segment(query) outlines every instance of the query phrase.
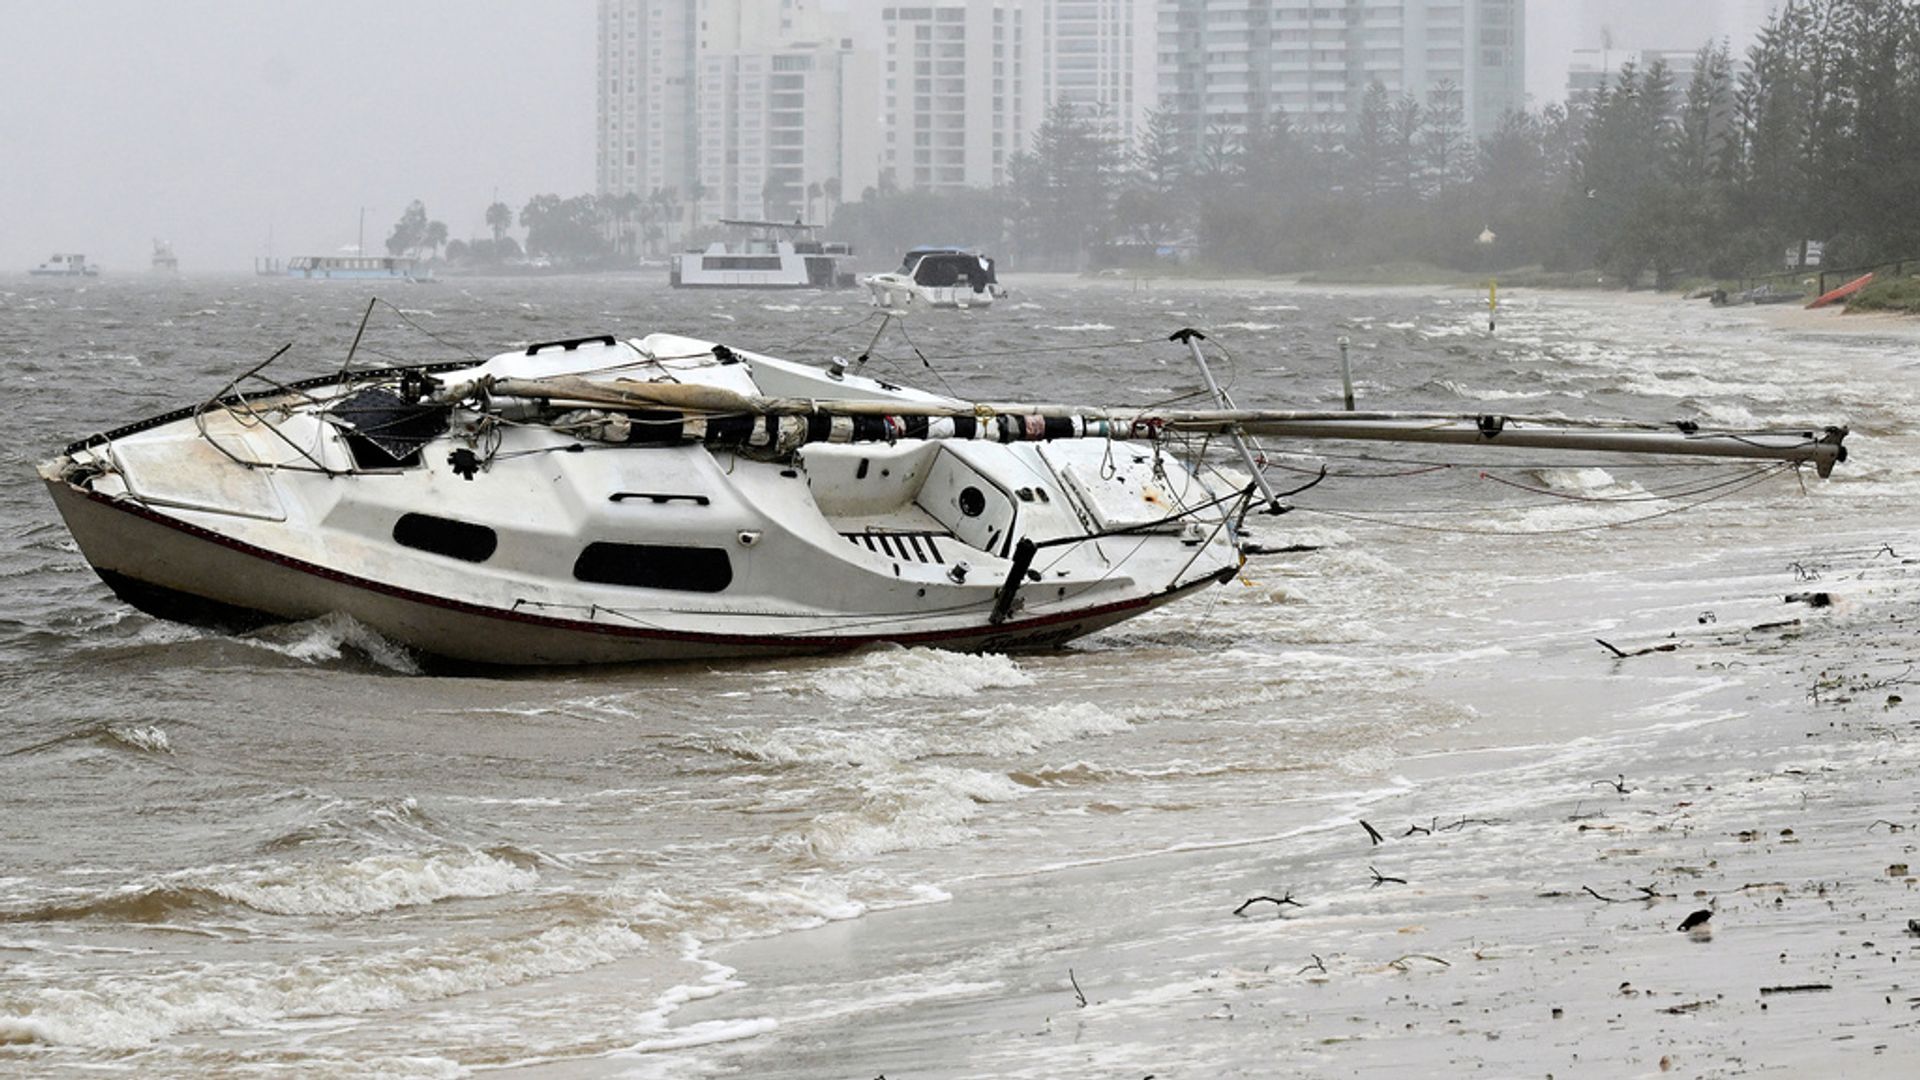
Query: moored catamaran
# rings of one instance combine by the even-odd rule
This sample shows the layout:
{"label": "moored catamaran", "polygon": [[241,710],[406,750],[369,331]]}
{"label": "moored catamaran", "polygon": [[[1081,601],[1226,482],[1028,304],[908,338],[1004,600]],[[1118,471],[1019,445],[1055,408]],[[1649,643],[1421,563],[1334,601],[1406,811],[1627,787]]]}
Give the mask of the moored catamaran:
{"label": "moored catamaran", "polygon": [[[655,334],[622,342],[610,335],[543,343],[481,361],[351,371],[297,382],[268,382],[264,363],[200,404],[77,441],[39,470],[85,557],[122,599],[157,616],[229,626],[343,613],[425,654],[493,664],[545,665],[824,652],[882,642],[1000,651],[1056,646],[1236,576],[1247,554],[1246,514],[1286,498],[1267,487],[1246,438],[1351,439],[1742,458],[1811,464],[1823,475],[1845,457],[1843,427],[1713,432],[1695,426],[1561,421],[1492,416],[1234,409],[1169,409],[970,402],[679,335]],[[1199,451],[1220,439],[1239,444],[1254,481],[1228,474]],[[1183,335],[1205,374],[1197,333]]]}

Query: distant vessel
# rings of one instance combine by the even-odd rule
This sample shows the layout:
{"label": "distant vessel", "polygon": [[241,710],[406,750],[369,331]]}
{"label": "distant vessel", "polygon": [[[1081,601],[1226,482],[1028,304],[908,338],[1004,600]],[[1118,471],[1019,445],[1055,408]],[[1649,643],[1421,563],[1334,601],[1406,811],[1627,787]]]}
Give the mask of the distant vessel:
{"label": "distant vessel", "polygon": [[918,247],[908,250],[898,271],[866,276],[860,280],[869,290],[876,305],[887,309],[917,306],[965,308],[989,305],[1006,290],[998,284],[993,260],[976,250],[953,247]]}
{"label": "distant vessel", "polygon": [[669,282],[676,287],[737,288],[845,288],[855,285],[854,274],[841,268],[854,253],[848,244],[819,241],[815,235],[820,227],[811,224],[724,219],[718,223],[736,229],[752,231],[752,235],[737,244],[715,242],[702,251],[690,251],[672,256]]}
{"label": "distant vessel", "polygon": [[306,279],[390,280],[414,282],[431,279],[431,271],[422,269],[418,260],[410,257],[353,255],[349,256],[301,256],[290,259],[286,264],[285,276]]}
{"label": "distant vessel", "polygon": [[177,274],[179,270],[178,261],[169,242],[155,239],[151,268],[155,273],[172,274]]}
{"label": "distant vessel", "polygon": [[62,276],[73,277],[84,276],[91,277],[99,275],[99,267],[86,261],[84,254],[71,254],[55,253],[46,261],[33,268],[29,273],[36,276]]}

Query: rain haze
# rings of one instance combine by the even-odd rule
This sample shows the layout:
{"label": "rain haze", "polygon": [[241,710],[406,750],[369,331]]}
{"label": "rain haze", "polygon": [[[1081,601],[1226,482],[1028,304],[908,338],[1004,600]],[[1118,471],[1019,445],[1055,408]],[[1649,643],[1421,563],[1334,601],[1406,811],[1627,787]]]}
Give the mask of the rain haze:
{"label": "rain haze", "polygon": [[275,255],[334,253],[359,242],[363,206],[366,248],[376,252],[410,200],[417,199],[458,238],[484,234],[483,213],[495,196],[516,209],[537,192],[579,193],[592,187],[594,5],[588,0],[522,5],[475,5],[439,0],[405,5],[352,0],[301,7],[232,2],[46,4],[11,0],[0,5],[0,204],[9,207],[10,226],[0,234],[0,266],[17,273],[56,251],[84,252],[109,272],[145,269],[154,239],[172,241],[186,272],[242,271],[271,244]]}
{"label": "rain haze", "polygon": [[[41,4],[7,0],[0,46],[1,203],[14,209],[13,226],[0,235],[0,266],[23,269],[54,251],[81,251],[111,271],[145,267],[153,239],[172,242],[186,272],[244,271],[256,257],[340,253],[363,242],[374,253],[410,201],[419,198],[455,239],[485,236],[484,209],[497,198],[516,210],[536,193],[579,194],[594,187],[594,21],[593,0],[524,5],[470,5],[440,0],[398,6],[355,0],[301,8],[233,2]],[[1679,6],[1647,0],[1529,0],[1526,89],[1533,108],[1564,98],[1566,63],[1574,48],[1599,44],[1603,31],[1622,48],[1689,48],[1711,37],[1740,0]]]}

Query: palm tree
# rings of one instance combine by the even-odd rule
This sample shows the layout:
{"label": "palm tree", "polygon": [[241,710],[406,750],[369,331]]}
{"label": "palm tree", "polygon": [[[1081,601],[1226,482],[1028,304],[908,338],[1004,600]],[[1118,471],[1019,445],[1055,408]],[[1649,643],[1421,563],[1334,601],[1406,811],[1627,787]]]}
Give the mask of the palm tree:
{"label": "palm tree", "polygon": [[824,198],[822,215],[824,219],[823,224],[830,224],[834,211],[838,204],[841,197],[841,180],[837,177],[830,177],[821,184],[822,193]]}
{"label": "palm tree", "polygon": [[432,250],[434,257],[438,258],[440,247],[446,243],[448,238],[448,228],[443,221],[434,220],[429,222],[425,230],[423,239],[425,244]]}
{"label": "palm tree", "polygon": [[690,187],[688,193],[688,201],[686,205],[688,212],[687,232],[691,232],[697,223],[692,220],[694,215],[698,213],[700,204],[708,192],[704,184],[696,180]]}
{"label": "palm tree", "polygon": [[492,231],[496,249],[505,234],[506,230],[512,226],[514,217],[512,209],[506,204],[496,201],[487,208],[485,214],[485,222]]}
{"label": "palm tree", "polygon": [[642,200],[638,193],[630,191],[616,196],[609,200],[616,231],[615,249],[617,254],[628,255],[633,253],[633,231],[630,227],[631,221],[642,205]]}

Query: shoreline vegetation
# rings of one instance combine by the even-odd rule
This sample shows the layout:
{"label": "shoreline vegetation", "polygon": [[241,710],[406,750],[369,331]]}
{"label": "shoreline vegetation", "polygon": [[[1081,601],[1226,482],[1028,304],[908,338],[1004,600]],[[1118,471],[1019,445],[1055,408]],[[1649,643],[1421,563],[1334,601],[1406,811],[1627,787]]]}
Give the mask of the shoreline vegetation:
{"label": "shoreline vegetation", "polygon": [[[1262,273],[1193,265],[1111,270],[1081,275],[1093,279],[1152,282],[1248,281],[1300,285],[1457,288],[1485,290],[1496,283],[1501,290],[1535,289],[1619,292],[1704,302],[1716,289],[1732,294],[1750,286],[1744,281],[1695,278],[1680,280],[1667,289],[1631,288],[1594,270],[1551,270],[1539,265],[1518,267],[1492,273],[1476,273],[1423,262],[1406,261],[1288,273]],[[1879,278],[1833,309],[1851,314],[1864,312],[1920,316],[1920,273],[1905,273],[1897,277]],[[1805,292],[1805,302],[1815,297],[1820,269],[1811,268],[1796,274],[1772,276],[1775,286]],[[1846,282],[1844,275],[1828,280],[1829,288]]]}
{"label": "shoreline vegetation", "polygon": [[[1418,97],[1370,85],[1343,120],[1272,110],[1230,127],[1198,126],[1189,114],[1159,109],[1124,148],[1111,125],[1063,104],[1050,110],[996,187],[941,190],[902,187],[890,172],[845,201],[838,178],[800,185],[769,181],[755,204],[727,208],[735,216],[818,222],[877,267],[913,246],[939,241],[993,253],[1004,275],[1092,272],[1109,277],[1279,279],[1309,284],[1478,286],[1651,289],[1706,298],[1721,290],[1735,303],[1757,286],[1813,295],[1841,284],[1833,268],[1887,266],[1885,277],[1850,299],[1847,310],[1920,314],[1920,214],[1902,211],[1920,188],[1920,5],[1872,0],[1788,0],[1742,58],[1721,41],[1702,46],[1684,79],[1662,61],[1622,65],[1594,95],[1512,115],[1476,139],[1459,88],[1444,84]],[[506,232],[517,218],[504,203],[487,209],[492,239],[445,242],[447,270],[520,262],[602,272],[632,269],[725,236],[702,218],[716,209],[698,185],[687,191],[534,197],[517,215],[525,247]],[[388,249],[438,252],[445,233],[414,203],[388,240]]]}

